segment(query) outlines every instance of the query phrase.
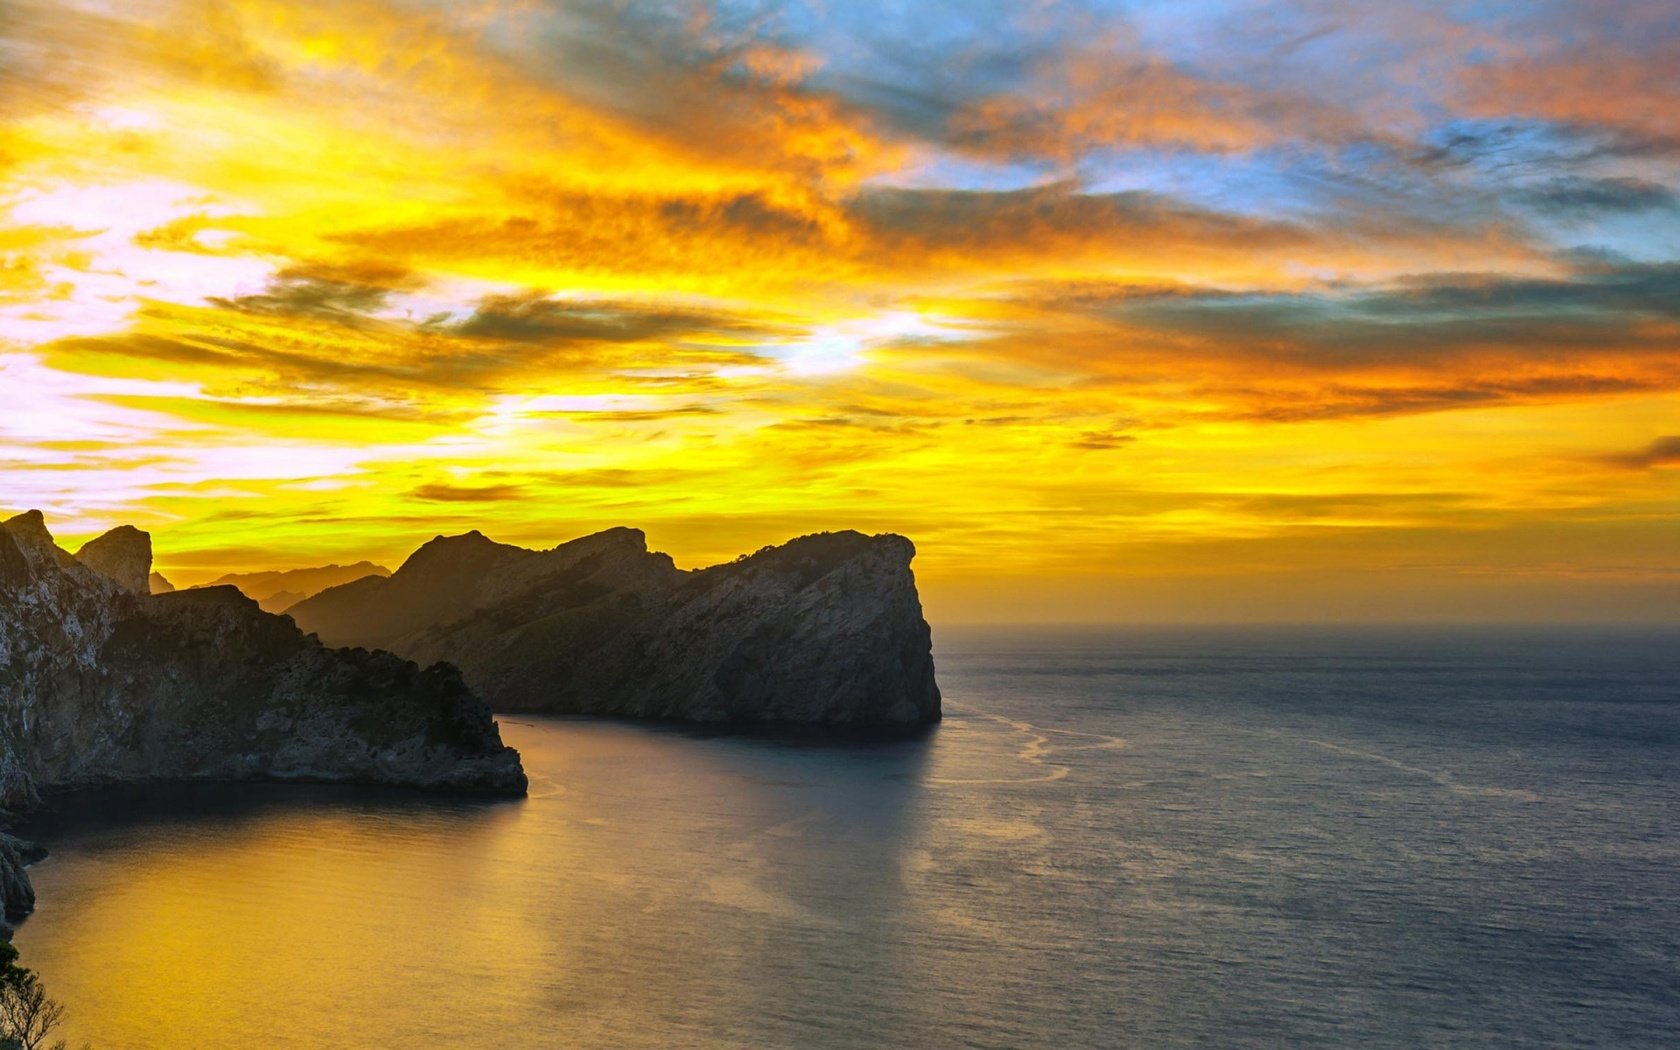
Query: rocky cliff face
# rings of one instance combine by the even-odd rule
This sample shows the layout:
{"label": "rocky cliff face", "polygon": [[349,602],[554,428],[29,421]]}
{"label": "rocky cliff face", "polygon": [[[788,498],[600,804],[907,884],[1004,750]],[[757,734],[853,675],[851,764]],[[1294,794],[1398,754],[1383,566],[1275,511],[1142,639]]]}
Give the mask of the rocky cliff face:
{"label": "rocky cliff face", "polygon": [[149,594],[151,589],[152,549],[150,535],[131,526],[120,526],[84,544],[74,555],[77,562],[102,574],[115,582],[125,590],[135,594]]}
{"label": "rocky cliff face", "polygon": [[915,548],[904,537],[846,532],[808,536],[725,565],[685,573],[664,554],[650,553],[640,530],[615,529],[540,552],[492,542],[477,532],[430,541],[388,579],[364,579],[322,593],[288,610],[298,624],[331,644],[378,646],[421,661],[446,660],[460,666],[469,683],[498,710],[604,714],[699,721],[887,725],[923,724],[940,718],[940,696],[934,680],[930,638],[910,568]]}
{"label": "rocky cliff face", "polygon": [[270,615],[230,586],[146,596],[150,539],[115,533],[89,543],[87,564],[56,546],[37,512],[0,526],[0,807],[28,806],[43,790],[112,781],[205,778],[301,779],[392,784],[507,794],[523,793],[525,781],[516,752],[503,746],[488,709],[470,692],[452,667],[425,670],[391,654],[328,650],[285,618]]}

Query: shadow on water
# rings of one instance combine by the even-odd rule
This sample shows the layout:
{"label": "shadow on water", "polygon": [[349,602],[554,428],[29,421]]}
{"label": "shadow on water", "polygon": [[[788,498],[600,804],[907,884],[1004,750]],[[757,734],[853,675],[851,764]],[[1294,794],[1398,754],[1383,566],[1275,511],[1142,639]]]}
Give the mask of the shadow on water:
{"label": "shadow on water", "polygon": [[[643,1030],[650,1046],[664,1034],[707,1031],[724,1044],[763,1037],[741,1026],[765,1018],[785,1018],[789,1042],[829,1039],[846,1028],[865,1045],[917,1026],[910,1020],[919,1010],[916,949],[905,933],[917,904],[916,869],[940,793],[927,776],[943,734],[840,734],[779,728],[743,733],[675,725],[544,719],[533,734],[511,720],[504,720],[512,742],[527,749],[534,780],[552,778],[566,793],[557,801],[592,827],[572,848],[569,877],[582,881],[605,877],[627,881],[610,910],[620,919],[601,921],[599,909],[567,934],[591,971],[581,982],[607,998],[606,1011]],[[556,1007],[581,1009],[574,986],[554,990]],[[662,988],[653,1005],[621,988]],[[567,739],[574,729],[588,741],[584,751]],[[836,966],[856,968],[846,980],[836,980]],[[624,1031],[609,1029],[597,1034],[621,1041]]]}
{"label": "shadow on water", "polygon": [[[294,813],[329,813],[376,816],[423,815],[435,819],[473,820],[523,803],[523,799],[427,791],[410,787],[271,781],[180,781],[176,782],[111,784],[54,793],[12,826],[14,834],[44,843],[74,838],[96,838],[103,832],[145,825],[193,824],[210,821],[234,824]],[[789,750],[829,751],[837,760],[868,756],[899,766],[888,779],[913,781],[926,762],[938,725],[898,728],[781,726],[717,726],[588,717],[501,716],[501,724],[518,728],[620,727],[662,738],[706,742],[726,748],[736,758],[750,759],[761,748],[770,755]]]}
{"label": "shadow on water", "polygon": [[95,849],[113,833],[128,833],[137,829],[179,827],[216,823],[232,827],[299,814],[327,814],[378,819],[409,816],[432,820],[471,822],[520,804],[522,800],[487,796],[441,794],[401,787],[284,782],[187,781],[175,782],[107,785],[55,793],[11,827],[12,833],[51,848],[72,843],[78,849]]}
{"label": "shadow on water", "polygon": [[792,723],[709,723],[588,715],[541,715],[516,713],[496,716],[499,725],[529,726],[542,725],[617,726],[697,740],[728,740],[794,747],[854,749],[905,744],[930,743],[939,729],[939,722],[896,726],[808,725]]}

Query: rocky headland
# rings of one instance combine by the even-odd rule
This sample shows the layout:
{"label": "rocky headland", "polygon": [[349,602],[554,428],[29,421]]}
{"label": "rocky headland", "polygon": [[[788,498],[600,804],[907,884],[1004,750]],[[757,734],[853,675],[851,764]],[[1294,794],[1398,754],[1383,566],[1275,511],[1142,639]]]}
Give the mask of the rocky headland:
{"label": "rocky headland", "polygon": [[[0,806],[13,812],[34,805],[44,792],[111,782],[207,779],[301,780],[385,784],[504,795],[522,795],[527,783],[516,752],[504,746],[490,711],[451,666],[422,668],[388,652],[329,649],[284,617],[268,614],[230,585],[151,595],[150,538],[125,526],[92,541],[74,555],[56,545],[38,511],[0,523]],[[14,918],[33,901],[22,866],[33,855],[28,845],[0,836],[0,899]]]}
{"label": "rocky headland", "polygon": [[866,726],[914,726],[941,718],[929,636],[911,569],[914,547],[904,536],[837,532],[806,536],[709,569],[680,570],[668,555],[649,551],[642,531],[619,527],[540,551],[495,542],[476,531],[426,542],[390,577],[370,577],[323,591],[287,610],[300,626],[330,644],[387,649],[423,663],[445,660],[461,668],[469,685],[499,711],[592,714],[716,723],[784,723]]}

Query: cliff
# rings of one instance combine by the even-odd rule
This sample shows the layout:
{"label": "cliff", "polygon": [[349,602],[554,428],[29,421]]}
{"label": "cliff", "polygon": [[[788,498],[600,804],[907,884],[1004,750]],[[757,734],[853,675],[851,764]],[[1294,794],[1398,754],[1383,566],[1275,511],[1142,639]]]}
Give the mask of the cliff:
{"label": "cliff", "polygon": [[97,553],[87,564],[57,547],[36,511],[0,526],[0,807],[28,806],[45,790],[122,780],[246,778],[352,781],[507,794],[523,793],[525,781],[516,752],[503,746],[488,709],[468,690],[452,667],[424,670],[392,654],[330,650],[228,586],[147,596],[150,540],[136,530],[95,540],[83,550]]}
{"label": "cliff", "polygon": [[[0,522],[0,808],[15,810],[35,803],[43,791],[105,782],[199,778],[345,781],[512,795],[523,794],[527,783],[516,752],[504,746],[488,709],[468,690],[453,667],[420,668],[389,653],[329,650],[284,618],[267,614],[231,586],[147,596],[161,578],[152,573],[150,536],[126,526],[96,538],[73,556],[55,544],[39,511]],[[34,906],[34,893],[25,868],[46,854],[30,844],[0,833],[0,939]]]}
{"label": "cliff", "polygon": [[106,576],[131,593],[148,594],[151,590],[151,570],[152,552],[150,535],[130,526],[120,526],[84,544],[74,555],[76,561]]}
{"label": "cliff", "polygon": [[694,571],[678,570],[668,555],[649,552],[642,532],[621,527],[538,552],[494,542],[477,532],[429,541],[388,578],[368,578],[324,591],[288,610],[297,623],[329,643],[382,647],[423,662],[446,660],[459,666],[469,683],[497,710],[599,714],[709,722],[908,725],[939,720],[941,699],[934,679],[930,637],[910,567],[915,548],[905,537],[841,532],[807,536],[730,563]]}

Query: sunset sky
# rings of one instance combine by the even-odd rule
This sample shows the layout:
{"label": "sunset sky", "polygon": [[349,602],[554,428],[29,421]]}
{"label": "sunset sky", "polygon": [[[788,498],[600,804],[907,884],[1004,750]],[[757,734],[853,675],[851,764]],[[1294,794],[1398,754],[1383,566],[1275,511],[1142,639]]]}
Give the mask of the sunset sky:
{"label": "sunset sky", "polygon": [[125,521],[153,531],[161,569],[184,584],[227,572],[374,558],[392,566],[427,537],[472,529],[531,547],[626,523],[691,567],[823,528],[902,532],[916,540],[923,596],[934,624],[967,620],[1680,619],[1680,7],[1671,0],[1475,2],[666,2],[627,0],[0,0],[0,512],[40,507],[67,546]]}

